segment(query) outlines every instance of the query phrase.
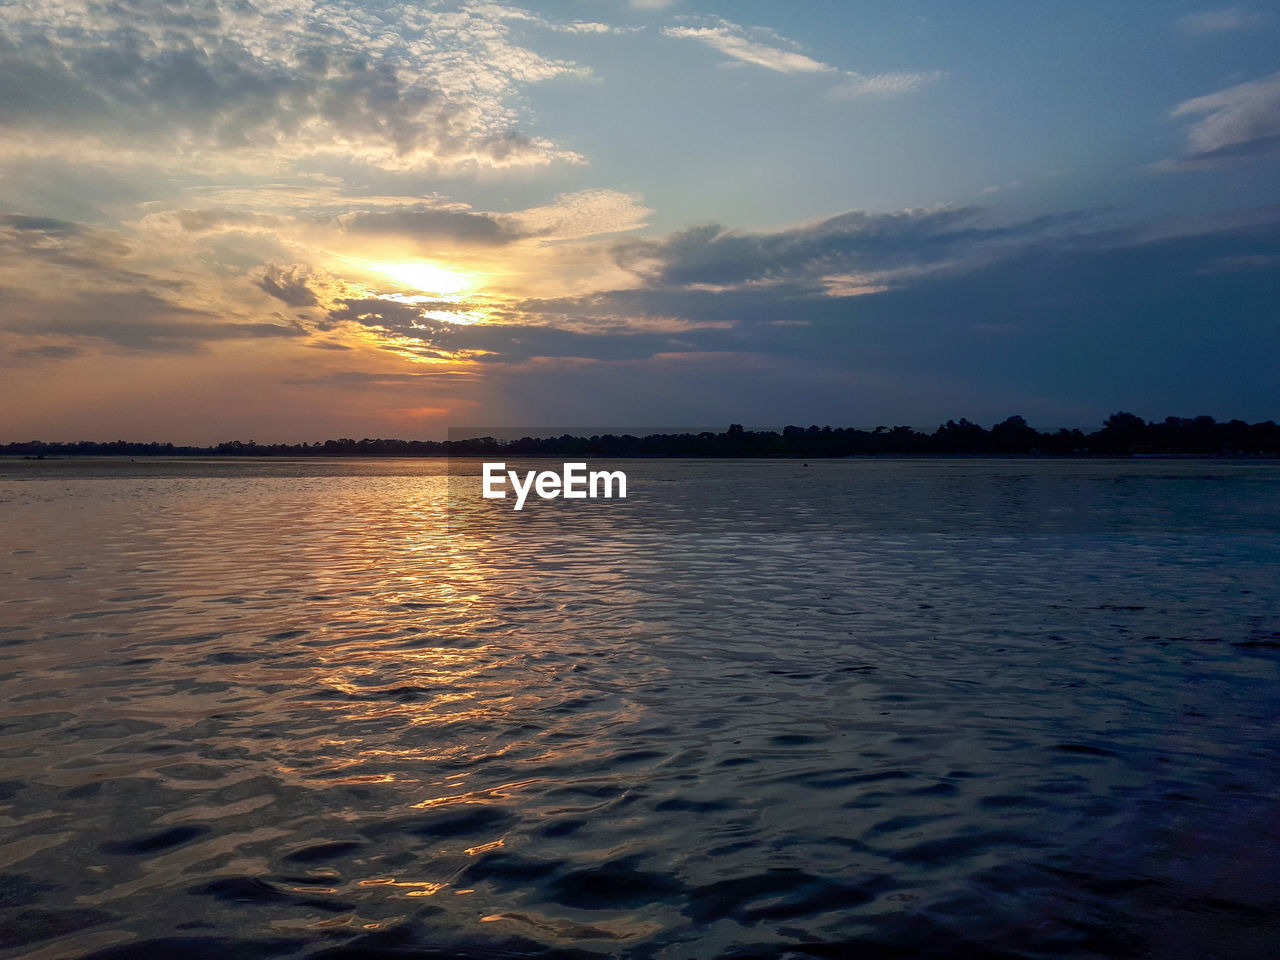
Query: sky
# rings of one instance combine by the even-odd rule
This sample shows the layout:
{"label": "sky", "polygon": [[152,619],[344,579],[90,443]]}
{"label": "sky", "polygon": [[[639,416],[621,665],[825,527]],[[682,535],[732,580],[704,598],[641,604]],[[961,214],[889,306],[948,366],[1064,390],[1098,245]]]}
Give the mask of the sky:
{"label": "sky", "polygon": [[0,0],[0,439],[308,442],[341,437],[442,438],[458,427],[908,425],[927,430],[960,416],[988,425],[1016,413],[1038,428],[1095,427],[1110,413],[1280,420],[1280,10],[1264,3],[1224,6],[1177,0],[790,1],[560,0],[524,3],[355,0]]}

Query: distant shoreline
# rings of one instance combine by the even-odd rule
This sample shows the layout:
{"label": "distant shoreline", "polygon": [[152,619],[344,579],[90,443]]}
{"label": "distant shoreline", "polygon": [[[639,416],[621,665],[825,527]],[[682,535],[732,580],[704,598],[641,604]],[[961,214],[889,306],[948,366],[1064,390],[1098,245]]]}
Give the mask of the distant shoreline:
{"label": "distant shoreline", "polygon": [[842,459],[860,457],[1008,457],[1031,458],[1263,459],[1280,456],[1280,427],[1272,420],[1251,424],[1238,420],[1219,422],[1208,416],[1147,421],[1124,412],[1111,415],[1098,430],[1087,434],[1076,428],[1043,433],[1029,426],[1022,417],[1012,416],[988,429],[964,419],[948,421],[930,435],[905,426],[865,429],[789,426],[780,431],[750,431],[737,424],[720,433],[617,434],[530,436],[509,440],[486,437],[442,441],[346,438],[315,443],[277,444],[231,441],[209,446],[183,446],[170,443],[117,441],[46,442],[35,440],[0,445],[0,456],[9,459],[55,459],[160,457],[202,459],[461,458],[762,459]]}
{"label": "distant shoreline", "polygon": [[[707,456],[650,454],[625,456],[582,455],[584,461],[653,461],[684,460],[704,462],[755,462],[790,463],[814,461],[824,463],[894,461],[960,462],[967,461],[1040,462],[1093,462],[1116,461],[1139,462],[1237,462],[1280,463],[1280,453],[1180,454],[1082,454],[879,453],[803,458],[799,456]],[[0,463],[136,463],[140,461],[202,463],[302,463],[392,461],[483,461],[484,456],[440,454],[415,455],[263,456],[146,454],[135,456],[98,454],[43,456],[0,454]],[[527,455],[507,456],[510,461],[564,461],[564,455]]]}
{"label": "distant shoreline", "polygon": [[[1280,453],[1069,453],[905,453],[885,452],[834,456],[738,456],[646,453],[630,455],[583,454],[584,459],[671,460],[704,460],[786,462],[799,460],[832,461],[857,460],[992,460],[1015,461],[1070,460],[1088,461],[1111,460],[1155,461],[1227,461],[1280,460]],[[0,452],[0,462],[48,462],[164,460],[190,462],[240,462],[250,460],[265,462],[304,462],[338,460],[481,460],[489,456],[504,456],[520,460],[563,460],[566,455],[545,453],[533,454],[431,454],[411,455],[391,454],[311,455],[150,453],[127,455],[107,453],[40,455],[22,455]]]}

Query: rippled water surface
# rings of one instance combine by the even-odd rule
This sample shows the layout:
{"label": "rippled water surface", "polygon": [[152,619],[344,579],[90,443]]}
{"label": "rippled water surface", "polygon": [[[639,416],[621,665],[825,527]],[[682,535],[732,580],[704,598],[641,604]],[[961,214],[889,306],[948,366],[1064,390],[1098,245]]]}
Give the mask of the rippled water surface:
{"label": "rippled water surface", "polygon": [[957,461],[629,462],[627,501],[532,502],[518,515],[436,461],[289,462],[19,461],[0,463],[0,948],[10,957],[639,957],[1270,957],[1280,942],[1280,466],[1262,463]]}

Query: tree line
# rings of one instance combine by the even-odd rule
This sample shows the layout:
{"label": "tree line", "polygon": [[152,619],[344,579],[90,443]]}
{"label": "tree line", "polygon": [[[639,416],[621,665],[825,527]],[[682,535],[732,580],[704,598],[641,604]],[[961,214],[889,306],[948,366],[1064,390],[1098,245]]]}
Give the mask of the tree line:
{"label": "tree line", "polygon": [[1272,420],[1252,424],[1236,419],[1220,422],[1208,416],[1147,421],[1131,413],[1118,412],[1106,419],[1101,428],[1089,434],[1075,428],[1043,433],[1029,426],[1022,416],[1012,416],[988,429],[966,419],[949,420],[929,434],[904,426],[869,429],[789,426],[781,431],[752,431],[734,423],[727,431],[671,434],[526,437],[510,440],[487,437],[442,441],[346,438],[313,443],[282,444],[230,441],[211,446],[183,446],[170,443],[115,441],[45,442],[36,440],[0,445],[0,455],[29,457],[138,456],[202,457],[588,457],[826,458],[871,455],[968,455],[1113,456],[1170,455],[1199,456],[1280,456],[1280,427]]}

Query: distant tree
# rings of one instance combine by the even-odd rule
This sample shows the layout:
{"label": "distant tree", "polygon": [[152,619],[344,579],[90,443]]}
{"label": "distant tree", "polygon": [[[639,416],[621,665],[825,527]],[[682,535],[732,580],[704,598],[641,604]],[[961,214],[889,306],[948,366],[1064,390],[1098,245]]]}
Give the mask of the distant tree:
{"label": "distant tree", "polygon": [[979,425],[963,418],[959,421],[949,420],[935,431],[932,438],[935,451],[949,453],[981,453],[988,451],[990,438],[987,432]]}
{"label": "distant tree", "polygon": [[1001,453],[1029,453],[1039,447],[1040,434],[1030,427],[1022,416],[1014,415],[994,426],[991,431],[992,450]]}
{"label": "distant tree", "polygon": [[1097,447],[1100,452],[1115,453],[1130,453],[1144,447],[1148,432],[1147,423],[1137,416],[1124,411],[1113,414],[1104,421],[1102,430],[1095,435]]}

